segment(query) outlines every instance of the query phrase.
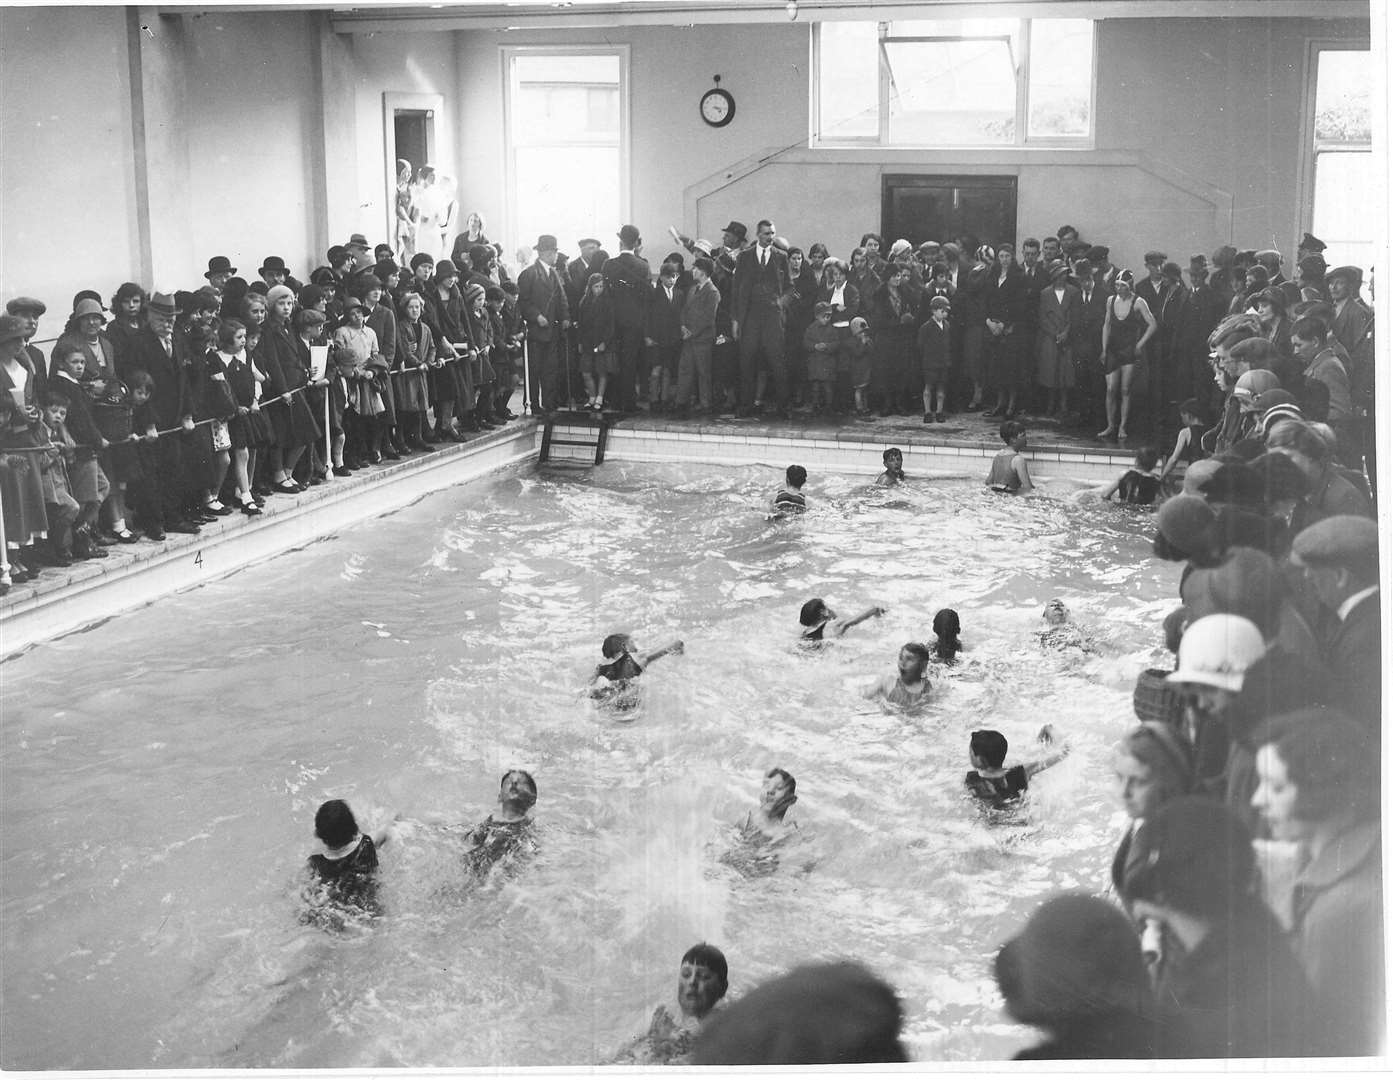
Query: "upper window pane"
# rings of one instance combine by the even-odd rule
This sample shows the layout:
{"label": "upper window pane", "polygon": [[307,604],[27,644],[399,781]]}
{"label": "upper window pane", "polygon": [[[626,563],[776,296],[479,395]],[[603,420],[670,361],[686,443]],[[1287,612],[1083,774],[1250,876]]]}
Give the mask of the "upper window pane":
{"label": "upper window pane", "polygon": [[598,143],[612,144],[618,142],[620,123],[619,90],[619,59],[613,56],[576,56],[564,55],[514,56],[513,137],[517,144],[541,144],[561,142]]}
{"label": "upper window pane", "polygon": [[1016,78],[1009,41],[980,39],[928,42],[887,40],[885,45],[889,82],[890,139],[897,144],[980,144],[1013,143],[1015,138]]}
{"label": "upper window pane", "polygon": [[877,137],[879,132],[878,107],[878,24],[871,22],[828,22],[819,25],[818,91],[820,127],[819,137],[825,139]]}
{"label": "upper window pane", "polygon": [[1372,130],[1370,96],[1373,74],[1371,52],[1356,50],[1322,50],[1318,55],[1317,72],[1315,138],[1318,143],[1370,143]]}
{"label": "upper window pane", "polygon": [[1092,20],[1079,19],[1041,19],[1030,22],[1030,59],[1028,135],[1033,138],[1085,138],[1091,133],[1091,97],[1094,39]]}

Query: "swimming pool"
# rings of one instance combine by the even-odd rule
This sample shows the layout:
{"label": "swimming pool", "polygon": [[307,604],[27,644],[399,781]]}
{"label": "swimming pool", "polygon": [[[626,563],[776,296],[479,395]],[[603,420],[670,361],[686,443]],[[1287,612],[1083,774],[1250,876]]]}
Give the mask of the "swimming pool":
{"label": "swimming pool", "polygon": [[[974,481],[924,481],[879,491],[860,478],[814,476],[807,516],[766,521],[774,469],[610,464],[581,474],[518,468],[431,496],[369,524],[34,650],[0,666],[4,948],[0,1065],[14,1069],[589,1065],[614,1053],[672,993],[679,956],[703,938],[726,950],[734,995],[801,959],[839,955],[863,959],[904,994],[911,1051],[918,1059],[1004,1058],[1031,1036],[1001,1018],[988,964],[997,946],[1052,889],[1101,887],[1122,820],[1109,793],[1109,747],[1128,722],[1134,674],[1160,655],[1159,620],[1174,602],[1176,569],[1149,558],[1147,519],[1125,510],[991,496]],[[367,933],[329,935],[297,922],[297,887],[319,801],[345,797],[366,827],[405,814],[402,837],[382,852],[385,916]],[[433,811],[470,824],[491,810],[501,772],[515,764],[536,775],[541,854],[516,877],[472,893],[462,888],[458,838],[415,822]],[[1076,753],[1036,782],[1027,811],[1012,821],[988,822],[962,796],[968,732],[992,725],[1023,755],[1045,720],[1071,737]],[[959,609],[969,650],[921,716],[884,713],[858,694],[908,640],[924,639],[939,606]],[[771,876],[748,880],[719,859],[774,764],[798,777],[799,854]],[[623,628],[651,647],[681,636],[688,648],[648,672],[643,716],[626,723],[597,712],[579,695],[605,634]],[[879,602],[891,609],[816,656],[796,649],[798,605],[819,594],[845,613]],[[1100,633],[1100,654],[1042,653],[1034,637],[1043,603],[1057,594]]]}

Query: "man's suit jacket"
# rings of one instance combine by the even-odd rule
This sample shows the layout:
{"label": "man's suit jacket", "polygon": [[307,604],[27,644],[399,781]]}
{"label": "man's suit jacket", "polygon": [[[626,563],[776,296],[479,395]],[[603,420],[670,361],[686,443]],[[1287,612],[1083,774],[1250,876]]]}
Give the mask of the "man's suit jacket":
{"label": "man's suit jacket", "polygon": [[[561,323],[569,318],[569,306],[564,288],[558,272],[538,260],[521,270],[518,277],[518,305],[527,328],[529,340],[544,342],[561,339]],[[537,320],[539,315],[547,319],[549,325],[539,326]]]}
{"label": "man's suit jacket", "polygon": [[116,374],[129,384],[130,375],[136,371],[143,371],[150,375],[154,382],[150,403],[161,429],[167,429],[178,426],[184,416],[191,414],[186,375],[182,364],[171,354],[167,354],[159,337],[147,325],[134,338],[132,347],[123,357]]}
{"label": "man's suit jacket", "polygon": [[631,251],[626,250],[605,262],[602,274],[608,291],[613,299],[616,324],[621,331],[642,331],[646,321],[648,304],[651,298],[652,276],[648,262]]}
{"label": "man's suit jacket", "polygon": [[1075,325],[1082,313],[1082,295],[1076,286],[1065,284],[1062,301],[1054,288],[1046,288],[1039,296],[1037,306],[1038,330],[1041,335],[1047,335],[1052,340],[1062,333],[1068,333],[1065,344],[1072,340],[1075,332]]}
{"label": "man's suit jacket", "polygon": [[684,291],[675,284],[672,291],[672,301],[668,300],[665,289],[660,281],[652,285],[652,295],[648,310],[648,320],[645,335],[650,338],[659,346],[681,345],[681,317],[685,299]]}
{"label": "man's suit jacket", "polygon": [[1382,667],[1379,592],[1358,602],[1344,620],[1333,627],[1327,648],[1327,660],[1341,694],[1338,704],[1356,720],[1371,725],[1377,733],[1381,714],[1381,677]]}
{"label": "man's suit jacket", "polygon": [[768,250],[767,263],[761,265],[757,246],[745,249],[737,256],[734,283],[732,319],[738,324],[768,316],[782,320],[783,313],[782,298],[793,289],[786,255],[771,244]]}

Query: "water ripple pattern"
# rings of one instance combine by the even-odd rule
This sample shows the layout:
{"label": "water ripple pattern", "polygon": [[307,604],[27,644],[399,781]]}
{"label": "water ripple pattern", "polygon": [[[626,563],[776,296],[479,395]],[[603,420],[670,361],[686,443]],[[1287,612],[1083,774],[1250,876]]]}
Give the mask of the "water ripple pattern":
{"label": "water ripple pattern", "polygon": [[[1159,659],[1159,620],[1176,596],[1175,570],[1148,557],[1149,519],[1121,509],[994,496],[969,480],[917,481],[886,491],[852,477],[814,476],[807,515],[769,520],[776,470],[612,464],[587,472],[515,470],[429,497],[393,515],[21,655],[4,665],[0,754],[4,950],[0,1064],[9,1069],[292,1068],[585,1065],[603,1060],[644,1027],[654,1003],[672,998],[680,953],[703,938],[727,951],[735,995],[799,960],[850,955],[873,965],[903,992],[913,1055],[946,1061],[1007,1057],[1030,1036],[1004,1019],[990,974],[991,955],[1043,896],[1061,887],[1101,891],[1121,821],[1110,794],[1110,746],[1128,723],[1134,674]],[[316,806],[329,796],[348,799],[368,829],[403,814],[399,838],[382,850],[382,917],[333,935],[299,923],[298,891]],[[433,814],[466,826],[490,811],[502,771],[516,764],[538,777],[539,855],[514,873],[471,884],[461,863],[462,829],[426,823]],[[1038,780],[1020,811],[988,819],[963,796],[968,733],[994,726],[1025,756],[1044,721],[1068,734],[1076,753]],[[933,669],[934,700],[916,716],[883,711],[859,694],[946,605],[960,611],[968,650],[954,667]],[[726,854],[768,768],[778,764],[798,777],[797,835],[772,874],[746,876]],[[651,667],[636,715],[599,711],[580,693],[606,634],[623,629],[651,649],[681,636],[687,651]],[[797,648],[797,610],[814,595],[848,615],[877,603],[890,609],[815,655]],[[1043,604],[1062,596],[1098,649],[1043,651],[1037,638]]]}

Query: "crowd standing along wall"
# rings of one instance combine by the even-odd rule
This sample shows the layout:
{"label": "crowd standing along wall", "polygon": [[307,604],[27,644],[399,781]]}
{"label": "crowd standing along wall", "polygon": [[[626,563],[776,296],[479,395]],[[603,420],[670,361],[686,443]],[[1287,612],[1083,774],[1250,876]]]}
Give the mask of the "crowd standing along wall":
{"label": "crowd standing along wall", "polygon": [[[247,277],[273,252],[304,273],[353,230],[384,239],[387,219],[383,93],[440,94],[445,112],[437,126],[436,167],[458,178],[460,211],[480,210],[509,252],[534,238],[507,236],[503,46],[628,45],[630,59],[631,219],[645,233],[649,255],[667,251],[666,225],[715,239],[726,219],[771,217],[794,240],[822,239],[842,255],[880,219],[880,177],[887,172],[1002,173],[1018,176],[1018,235],[1050,229],[1066,218],[1091,238],[1109,240],[1118,263],[1137,266],[1145,248],[1163,244],[1174,259],[1232,241],[1290,251],[1300,227],[1305,59],[1310,40],[1367,41],[1366,19],[1110,19],[1098,23],[1095,140],[1093,149],[851,150],[809,147],[811,29],[806,22],[553,30],[334,33],[328,11],[263,10],[175,13],[149,8],[8,8],[0,10],[0,71],[5,151],[0,166],[0,285],[6,295],[31,292],[61,307],[76,288],[132,278],[163,286],[196,284],[211,253],[228,254]],[[734,123],[714,130],[699,120],[696,102],[717,73],[738,102]]]}

